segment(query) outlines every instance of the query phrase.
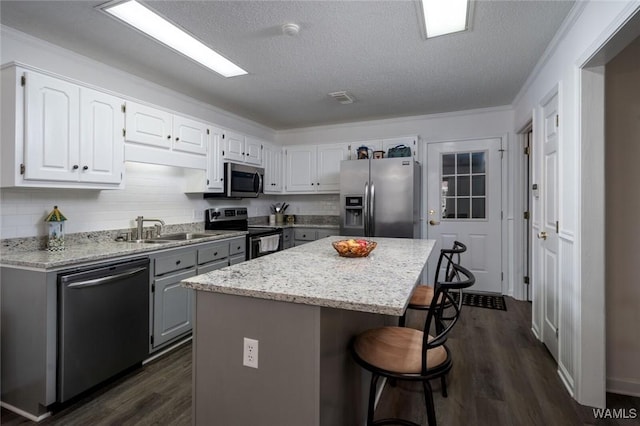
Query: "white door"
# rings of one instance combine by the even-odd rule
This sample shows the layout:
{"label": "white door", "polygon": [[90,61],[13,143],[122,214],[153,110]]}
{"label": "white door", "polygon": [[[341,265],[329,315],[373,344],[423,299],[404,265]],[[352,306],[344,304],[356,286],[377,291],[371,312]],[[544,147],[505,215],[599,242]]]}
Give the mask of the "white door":
{"label": "white door", "polygon": [[349,153],[349,144],[331,144],[327,145],[319,145],[317,148],[317,191],[330,191],[339,192],[340,188],[340,164],[342,160],[348,159]]}
{"label": "white door", "polygon": [[79,136],[80,128],[79,121],[80,87],[73,84],[36,73],[25,72],[25,179],[60,181],[77,181],[79,168]]}
{"label": "white door", "polygon": [[207,124],[184,117],[173,115],[173,149],[177,151],[181,151],[185,152],[205,155],[207,152],[207,147],[209,139],[209,128]]}
{"label": "white door", "polygon": [[123,141],[124,115],[121,109],[123,100],[113,96],[90,89],[81,88],[81,110],[80,132],[81,136],[80,159],[80,181],[84,182],[107,183],[120,183],[122,179],[124,140]]}
{"label": "white door", "polygon": [[[502,293],[501,204],[501,138],[434,143],[428,144],[427,153],[427,238],[437,240],[436,250],[452,247],[456,239],[467,246],[467,252],[462,255],[461,264],[472,271],[476,278],[476,283],[470,290],[476,292]],[[430,256],[428,267],[431,281],[434,278],[438,255]]]}
{"label": "white door", "polygon": [[165,111],[132,102],[127,102],[126,107],[125,123],[126,127],[126,141],[139,143],[167,149],[171,148],[172,142],[172,114]]}
{"label": "white door", "polygon": [[538,168],[541,172],[541,182],[539,182],[538,198],[534,198],[534,203],[540,203],[535,212],[540,212],[540,217],[533,219],[537,226],[534,242],[538,255],[534,257],[534,267],[536,271],[533,286],[542,288],[543,323],[542,340],[556,360],[558,353],[559,289],[558,238],[557,234],[558,218],[558,125],[559,120],[557,93],[542,106],[543,115],[542,120],[542,156],[533,157],[541,160]]}
{"label": "white door", "polygon": [[288,147],[285,152],[286,165],[285,192],[315,192],[317,187],[316,182],[316,146],[298,146],[294,147]]}

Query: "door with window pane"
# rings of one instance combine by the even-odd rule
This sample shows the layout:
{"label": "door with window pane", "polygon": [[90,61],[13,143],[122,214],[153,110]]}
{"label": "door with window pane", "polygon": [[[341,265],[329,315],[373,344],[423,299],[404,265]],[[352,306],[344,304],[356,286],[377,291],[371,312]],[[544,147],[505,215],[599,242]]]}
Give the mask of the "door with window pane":
{"label": "door with window pane", "polygon": [[[437,249],[450,248],[455,240],[461,241],[469,248],[462,258],[462,264],[473,272],[477,280],[472,291],[502,293],[501,275],[502,242],[501,231],[501,138],[476,140],[430,143],[427,150],[427,171],[428,179],[425,186],[427,191],[427,238],[437,240]],[[431,256],[428,269],[432,281],[438,256]]]}

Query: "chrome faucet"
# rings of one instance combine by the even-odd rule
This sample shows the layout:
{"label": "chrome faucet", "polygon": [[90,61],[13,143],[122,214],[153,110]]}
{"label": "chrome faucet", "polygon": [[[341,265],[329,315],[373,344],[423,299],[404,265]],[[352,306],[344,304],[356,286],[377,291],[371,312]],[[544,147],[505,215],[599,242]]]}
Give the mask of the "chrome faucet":
{"label": "chrome faucet", "polygon": [[137,226],[137,238],[140,240],[144,239],[143,232],[143,225],[145,221],[150,222],[158,222],[161,224],[159,225],[155,225],[160,227],[158,231],[159,235],[162,231],[164,225],[165,227],[165,223],[163,220],[159,219],[146,219],[142,217],[144,216],[139,216],[136,218]]}

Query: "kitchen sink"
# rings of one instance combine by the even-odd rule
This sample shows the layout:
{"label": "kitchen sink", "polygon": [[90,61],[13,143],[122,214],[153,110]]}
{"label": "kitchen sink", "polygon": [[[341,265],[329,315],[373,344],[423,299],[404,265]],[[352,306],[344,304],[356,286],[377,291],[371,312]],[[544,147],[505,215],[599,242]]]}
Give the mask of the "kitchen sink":
{"label": "kitchen sink", "polygon": [[149,241],[181,241],[190,240],[209,237],[216,235],[215,233],[177,233],[173,234],[162,235]]}
{"label": "kitchen sink", "polygon": [[152,240],[139,240],[125,241],[127,242],[137,244],[160,244],[172,242],[172,241],[156,239]]}

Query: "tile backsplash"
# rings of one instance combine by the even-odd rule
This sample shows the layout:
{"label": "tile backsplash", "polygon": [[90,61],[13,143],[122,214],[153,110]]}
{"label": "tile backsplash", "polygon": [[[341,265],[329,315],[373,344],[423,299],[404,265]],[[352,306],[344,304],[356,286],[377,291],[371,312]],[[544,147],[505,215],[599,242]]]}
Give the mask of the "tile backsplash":
{"label": "tile backsplash", "polygon": [[230,200],[204,200],[200,194],[184,194],[186,179],[182,168],[134,163],[126,163],[125,190],[101,190],[6,188],[0,189],[0,238],[34,237],[47,235],[44,219],[56,204],[67,218],[65,229],[66,234],[118,229],[135,227],[135,218],[141,215],[146,217],[163,219],[167,224],[203,222],[203,213],[206,208],[216,206],[246,206],[250,217],[270,214],[270,205],[283,201],[291,204],[286,214],[303,215],[339,215],[339,198],[338,194],[320,195],[264,195],[256,199]]}

